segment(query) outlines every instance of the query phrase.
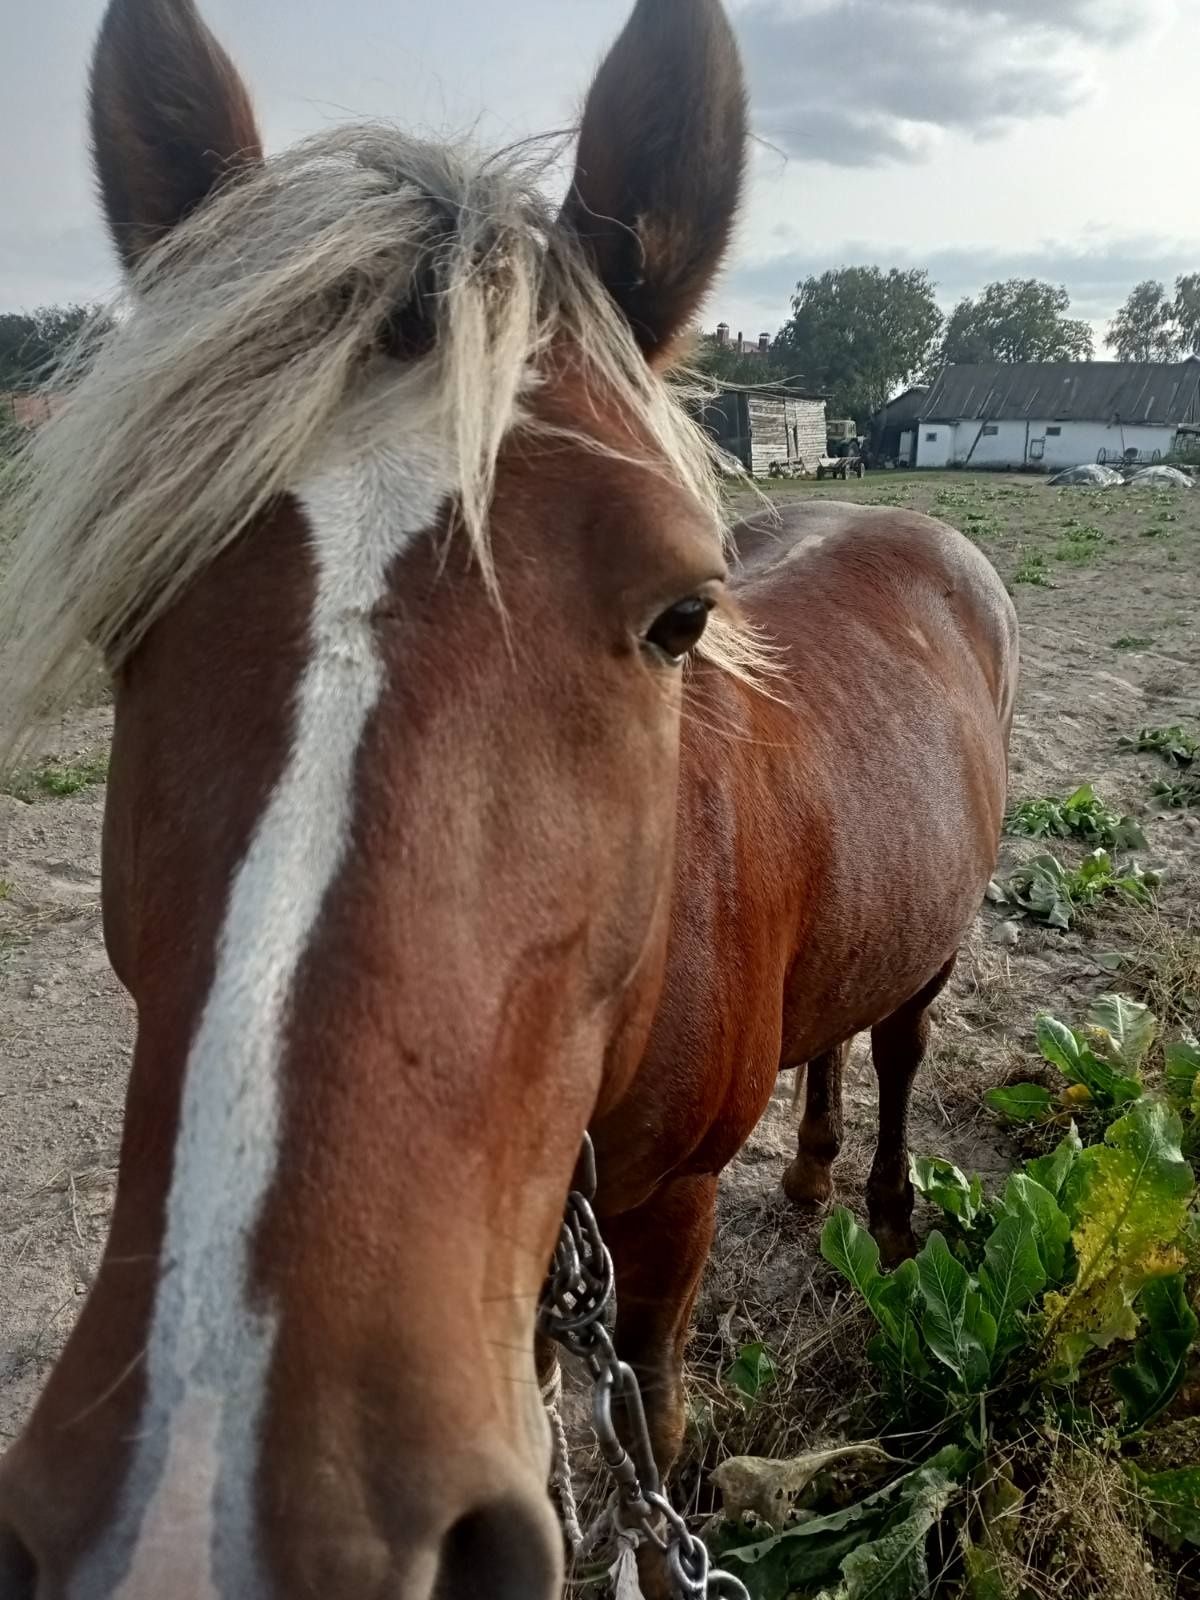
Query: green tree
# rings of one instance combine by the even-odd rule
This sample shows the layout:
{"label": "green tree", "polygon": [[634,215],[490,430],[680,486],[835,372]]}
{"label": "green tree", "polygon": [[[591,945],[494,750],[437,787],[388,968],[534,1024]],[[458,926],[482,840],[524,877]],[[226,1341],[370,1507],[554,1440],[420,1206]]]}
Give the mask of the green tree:
{"label": "green tree", "polygon": [[[13,388],[34,385],[50,377],[63,354],[98,311],[96,307],[78,304],[39,307],[31,313],[0,313],[0,388]],[[99,332],[105,324],[102,318],[96,326]]]}
{"label": "green tree", "polygon": [[[1162,284],[1154,280],[1146,280],[1135,286],[1109,326],[1108,341],[1121,361],[1172,361],[1178,356],[1178,337],[1174,322],[1174,309]],[[1179,279],[1180,284],[1190,280]]]}
{"label": "green tree", "polygon": [[899,387],[909,382],[926,366],[943,323],[927,271],[872,267],[842,267],[799,282],[792,303],[792,316],[775,340],[776,359],[791,372],[802,374],[806,382],[829,393],[830,416],[852,416],[863,426]]}
{"label": "green tree", "polygon": [[1177,339],[1176,355],[1200,354],[1200,272],[1177,277],[1175,285],[1175,296],[1171,311]]}
{"label": "green tree", "polygon": [[1093,355],[1092,333],[1088,323],[1068,317],[1070,302],[1066,289],[1035,279],[1011,279],[988,284],[978,297],[960,299],[947,321],[938,354],[938,364],[962,363],[1085,360]]}

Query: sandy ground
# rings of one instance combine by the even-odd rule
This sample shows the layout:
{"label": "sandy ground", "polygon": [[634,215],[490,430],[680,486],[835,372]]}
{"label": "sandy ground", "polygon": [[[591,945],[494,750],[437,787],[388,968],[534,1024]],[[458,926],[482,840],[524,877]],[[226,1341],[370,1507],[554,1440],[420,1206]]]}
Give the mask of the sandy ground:
{"label": "sandy ground", "polygon": [[[1160,899],[1163,918],[1182,926],[1197,898],[1200,814],[1162,813],[1150,804],[1150,781],[1161,774],[1156,758],[1118,753],[1117,738],[1145,723],[1184,723],[1200,733],[1200,491],[1162,495],[1051,490],[1040,482],[987,476],[890,474],[847,485],[783,485],[779,496],[819,494],[928,509],[971,532],[1012,585],[1023,627],[1024,671],[1011,763],[1014,796],[1066,791],[1089,779],[1116,808],[1140,815],[1150,840],[1143,861],[1168,868]],[[99,847],[104,787],[95,783],[70,796],[0,797],[0,1261],[0,1448],[15,1435],[72,1324],[99,1259],[111,1197],[133,1023],[131,1004],[107,967],[100,924]],[[939,1012],[939,1027],[913,1102],[913,1150],[947,1156],[996,1184],[1013,1153],[979,1103],[982,1089],[1011,1075],[1030,1047],[1036,1010],[1075,1012],[1114,981],[1096,958],[1131,941],[1128,915],[1100,915],[1078,934],[1000,927],[1001,913],[983,909]],[[721,1228],[699,1312],[692,1357],[701,1385],[742,1341],[759,1336],[787,1344],[794,1364],[815,1351],[800,1434],[834,1434],[846,1415],[846,1395],[837,1393],[840,1353],[828,1338],[839,1314],[838,1290],[816,1253],[816,1223],[797,1218],[779,1194],[779,1177],[795,1136],[791,1082],[787,1079],[724,1185]],[[839,1170],[840,1198],[857,1208],[874,1135],[874,1081],[860,1040],[847,1081],[847,1144]],[[111,724],[107,706],[78,710],[43,740],[41,754],[62,761],[102,754]],[[1082,525],[1100,529],[1082,562],[1064,554],[1066,534]],[[1011,581],[1038,554],[1053,588]],[[1037,852],[1027,841],[1005,841],[1006,861]],[[1082,852],[1066,844],[1059,854],[1073,860]]]}

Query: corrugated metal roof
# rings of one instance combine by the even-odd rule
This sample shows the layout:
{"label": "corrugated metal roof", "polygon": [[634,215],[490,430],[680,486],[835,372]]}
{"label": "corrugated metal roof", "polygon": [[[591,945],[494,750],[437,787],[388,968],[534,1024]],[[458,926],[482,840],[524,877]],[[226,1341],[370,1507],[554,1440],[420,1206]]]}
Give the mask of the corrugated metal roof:
{"label": "corrugated metal roof", "polygon": [[912,386],[887,402],[878,415],[883,425],[890,427],[905,424],[918,418],[921,414],[929,390],[922,386]]}
{"label": "corrugated metal roof", "polygon": [[1200,423],[1200,361],[1192,360],[1180,363],[1060,362],[1007,364],[1001,363],[952,365],[942,369],[921,411],[921,421],[1011,420],[1087,421],[1109,423],[1117,419],[1128,425],[1175,425]]}

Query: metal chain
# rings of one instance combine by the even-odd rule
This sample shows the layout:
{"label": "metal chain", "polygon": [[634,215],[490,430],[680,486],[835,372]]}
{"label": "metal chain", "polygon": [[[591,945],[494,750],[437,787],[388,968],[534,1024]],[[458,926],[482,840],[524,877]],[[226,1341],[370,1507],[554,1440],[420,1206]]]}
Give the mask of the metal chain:
{"label": "metal chain", "polygon": [[[603,1241],[592,1206],[596,1188],[595,1154],[590,1137],[585,1134],[577,1186],[568,1196],[559,1239],[543,1291],[538,1316],[538,1331],[584,1362],[592,1378],[592,1426],[603,1457],[617,1488],[619,1526],[658,1547],[666,1563],[673,1600],[749,1600],[747,1589],[734,1575],[710,1568],[708,1551],[663,1493],[649,1435],[640,1388],[633,1370],[617,1356],[604,1316],[615,1295],[612,1258]],[[616,1406],[623,1410],[632,1455],[622,1444],[613,1418]]]}

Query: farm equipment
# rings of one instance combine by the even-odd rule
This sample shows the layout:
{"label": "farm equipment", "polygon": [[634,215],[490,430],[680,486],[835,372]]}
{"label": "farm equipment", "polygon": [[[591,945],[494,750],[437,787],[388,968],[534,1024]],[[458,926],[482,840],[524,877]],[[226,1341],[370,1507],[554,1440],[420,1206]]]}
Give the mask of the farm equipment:
{"label": "farm equipment", "polygon": [[852,475],[862,479],[866,469],[865,440],[856,436],[838,440],[831,433],[827,439],[827,452],[816,462],[816,478],[821,479],[832,477],[846,480]]}

